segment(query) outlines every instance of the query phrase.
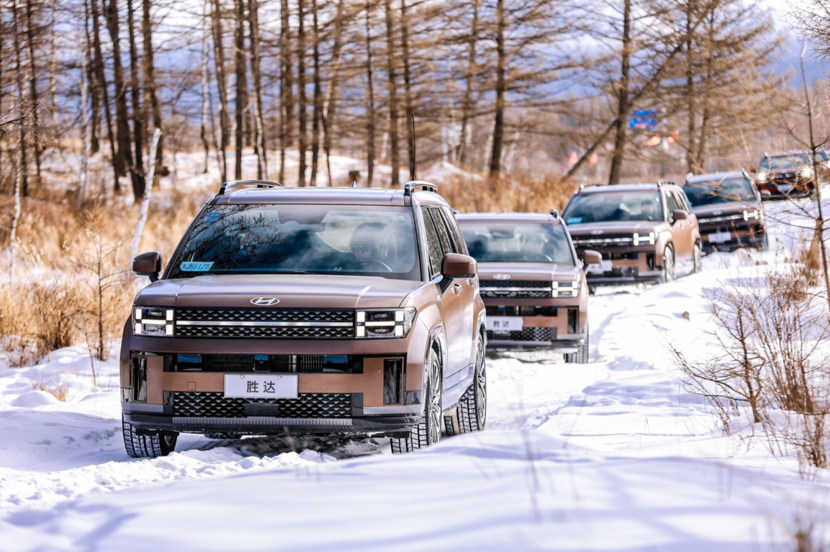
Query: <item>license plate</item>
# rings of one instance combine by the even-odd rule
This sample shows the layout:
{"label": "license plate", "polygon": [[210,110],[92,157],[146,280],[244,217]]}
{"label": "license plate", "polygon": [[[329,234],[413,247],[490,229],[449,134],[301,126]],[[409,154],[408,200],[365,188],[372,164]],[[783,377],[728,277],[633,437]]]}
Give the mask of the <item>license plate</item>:
{"label": "license plate", "polygon": [[586,272],[588,273],[601,274],[607,271],[611,271],[613,268],[613,262],[610,260],[604,260],[599,264],[592,264],[586,265]]}
{"label": "license plate", "polygon": [[793,189],[793,185],[791,184],[778,184],[777,186],[779,191],[785,193],[789,192]]}
{"label": "license plate", "polygon": [[727,242],[731,240],[731,232],[720,232],[718,233],[714,233],[710,234],[708,238],[709,242],[714,243],[723,243]]}
{"label": "license plate", "polygon": [[520,317],[488,317],[486,320],[486,328],[497,333],[506,333],[512,331],[521,331],[523,328],[523,319]]}
{"label": "license plate", "polygon": [[281,375],[225,374],[224,379],[224,396],[231,398],[298,398],[298,375]]}

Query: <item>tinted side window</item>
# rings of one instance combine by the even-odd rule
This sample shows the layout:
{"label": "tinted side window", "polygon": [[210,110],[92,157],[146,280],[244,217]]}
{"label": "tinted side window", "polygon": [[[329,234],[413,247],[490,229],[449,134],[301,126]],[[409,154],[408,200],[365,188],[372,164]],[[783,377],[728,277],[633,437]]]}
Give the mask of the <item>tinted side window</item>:
{"label": "tinted side window", "polygon": [[452,241],[446,226],[442,219],[440,211],[435,208],[429,208],[427,210],[432,218],[440,240],[444,254],[450,253],[455,251],[452,245]]}
{"label": "tinted side window", "polygon": [[449,230],[451,239],[452,239],[454,247],[454,251],[458,253],[467,254],[466,245],[454,215],[450,209],[446,207],[442,207],[440,211]]}
{"label": "tinted side window", "polygon": [[426,242],[429,257],[430,273],[430,279],[440,273],[441,269],[441,263],[443,256],[442,248],[439,236],[434,223],[428,209],[422,208],[422,214],[425,228]]}
{"label": "tinted side window", "polygon": [[681,210],[682,208],[678,203],[674,193],[668,191],[666,194],[668,213],[669,219],[672,219],[672,213],[676,210]]}

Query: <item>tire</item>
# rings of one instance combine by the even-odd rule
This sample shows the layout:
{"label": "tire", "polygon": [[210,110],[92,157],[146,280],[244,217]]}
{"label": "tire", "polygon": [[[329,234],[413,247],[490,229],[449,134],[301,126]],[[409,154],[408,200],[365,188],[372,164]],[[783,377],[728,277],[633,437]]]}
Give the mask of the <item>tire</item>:
{"label": "tire", "polygon": [[702,272],[702,251],[700,241],[696,241],[694,246],[693,253],[693,269],[692,273],[695,274]]}
{"label": "tire", "polygon": [[484,339],[481,335],[478,340],[476,361],[473,384],[467,389],[459,400],[457,411],[458,415],[459,426],[462,433],[466,433],[484,430],[486,422],[487,394],[485,350]]}
{"label": "tire", "polygon": [[576,353],[565,354],[564,357],[565,363],[570,363],[585,364],[589,362],[590,344],[590,333],[588,332],[584,341],[578,345],[578,349]]}
{"label": "tire", "polygon": [[125,421],[122,415],[122,430],[125,448],[128,455],[133,458],[155,458],[168,455],[175,450],[176,442],[177,444],[178,433],[162,433],[158,432],[143,434],[137,434],[135,426]]}
{"label": "tire", "polygon": [[664,251],[663,258],[663,273],[661,277],[660,283],[667,283],[673,281],[675,278],[675,259],[674,252],[671,246],[667,246]]}
{"label": "tire", "polygon": [[391,448],[393,453],[399,454],[421,449],[434,444],[440,441],[444,421],[442,399],[442,367],[438,353],[435,349],[431,349],[427,359],[427,380],[424,415],[420,421],[410,432],[409,436],[404,438],[391,438]]}

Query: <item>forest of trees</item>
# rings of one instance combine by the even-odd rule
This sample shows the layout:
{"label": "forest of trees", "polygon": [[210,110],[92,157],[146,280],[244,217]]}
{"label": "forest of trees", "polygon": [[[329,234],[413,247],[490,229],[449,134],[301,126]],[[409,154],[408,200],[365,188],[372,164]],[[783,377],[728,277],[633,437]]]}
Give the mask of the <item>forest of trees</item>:
{"label": "forest of trees", "polygon": [[[685,151],[684,169],[697,173],[712,168],[712,159],[745,148],[746,136],[768,128],[786,94],[785,76],[776,69],[782,41],[769,14],[747,0],[312,0],[64,0],[2,0],[0,17],[0,193],[11,193],[19,183],[22,196],[45,197],[44,171],[73,156],[106,160],[106,189],[142,198],[151,162],[157,179],[170,170],[170,151],[202,151],[219,159],[222,179],[242,178],[242,158],[234,153],[248,147],[257,157],[257,176],[299,186],[337,184],[328,155],[341,154],[365,161],[361,185],[393,185],[415,165],[441,160],[497,178],[515,169],[517,156],[565,160],[574,151],[578,158],[562,171],[572,175],[601,159],[610,183],[622,180],[626,161],[643,156],[645,134],[629,129],[628,118],[635,110],[652,109],[660,113],[660,136],[670,138]],[[164,130],[154,161],[148,158],[153,130]],[[380,182],[373,169],[379,163],[391,166],[391,182]],[[87,175],[63,174],[64,187],[81,186]],[[299,153],[299,171],[286,172],[287,152]]]}

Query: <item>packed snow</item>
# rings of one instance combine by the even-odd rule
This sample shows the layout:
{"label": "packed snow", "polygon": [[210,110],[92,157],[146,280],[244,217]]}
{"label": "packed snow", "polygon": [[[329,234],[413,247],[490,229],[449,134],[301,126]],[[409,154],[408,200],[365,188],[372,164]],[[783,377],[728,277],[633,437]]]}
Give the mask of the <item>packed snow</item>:
{"label": "packed snow", "polygon": [[117,361],[95,362],[96,382],[85,348],[57,350],[35,367],[13,368],[0,365],[0,550],[198,550],[318,548],[389,550],[463,549],[500,550],[793,550],[796,533],[808,529],[824,540],[830,515],[830,478],[820,471],[805,479],[794,456],[774,456],[749,427],[725,436],[711,408],[701,399],[684,391],[667,345],[698,353],[708,347],[702,331],[712,324],[703,292],[739,274],[749,275],[761,265],[778,263],[802,237],[782,203],[769,206],[777,252],[715,254],[704,258],[704,271],[662,286],[605,288],[590,298],[591,363],[564,364],[561,358],[534,352],[488,358],[489,411],[487,431],[448,438],[428,449],[403,456],[391,456],[387,439],[257,438],[224,441],[184,435],[170,457],[134,461],[125,455],[121,436]]}

